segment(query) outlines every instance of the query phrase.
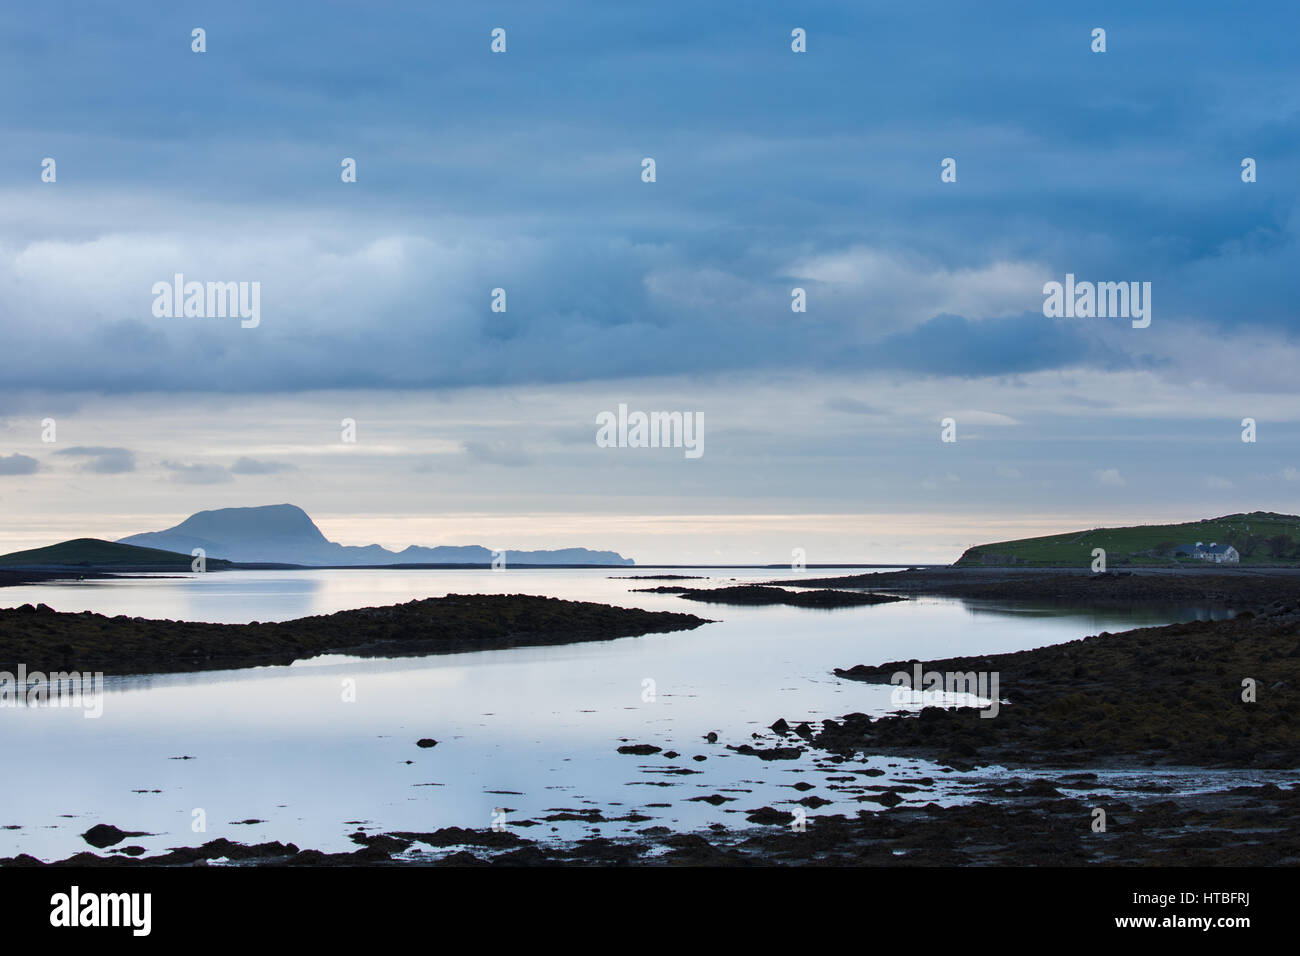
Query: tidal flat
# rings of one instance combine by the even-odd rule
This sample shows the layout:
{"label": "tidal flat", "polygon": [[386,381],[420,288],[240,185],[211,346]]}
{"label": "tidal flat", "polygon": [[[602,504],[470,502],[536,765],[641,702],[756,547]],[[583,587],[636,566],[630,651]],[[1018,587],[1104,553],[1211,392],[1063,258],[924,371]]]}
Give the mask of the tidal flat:
{"label": "tidal flat", "polygon": [[[825,612],[776,604],[715,608],[734,621],[705,628],[668,612],[659,636],[638,639],[632,668],[617,669],[640,689],[640,674],[659,674],[663,703],[601,707],[583,691],[570,691],[578,715],[552,729],[542,709],[531,711],[528,742],[497,742],[497,753],[524,768],[544,740],[566,727],[548,763],[555,785],[501,772],[484,790],[481,825],[447,812],[385,819],[357,792],[335,840],[304,839],[261,805],[230,812],[242,826],[188,846],[183,833],[146,814],[80,813],[75,824],[99,842],[70,854],[30,853],[18,829],[2,865],[140,866],[571,865],[1292,865],[1300,861],[1295,687],[1300,676],[1300,608],[1294,575],[1263,573],[1107,576],[979,570],[941,573],[942,585],[976,591],[984,597],[925,597],[936,580],[934,570],[890,575],[887,590],[909,600]],[[1157,626],[1096,628],[1090,636],[1065,639],[1072,625],[1037,630],[1057,618],[1026,594],[1060,598],[1064,589],[1090,589],[1095,605],[1127,608],[1209,596],[1194,613]],[[996,720],[981,717],[981,702],[957,700],[926,707],[890,706],[889,677],[918,663],[926,670],[998,671],[1002,701]],[[439,740],[427,750],[415,733],[392,750],[413,772],[443,774],[410,785],[429,795],[459,784],[451,758],[486,747],[476,724],[445,733],[437,720],[420,718]],[[571,731],[597,718],[623,735],[594,742],[603,765],[626,768],[621,789],[600,786]],[[686,687],[655,655],[688,650],[681,665],[695,682]],[[1126,610],[1101,613],[1094,622],[1160,620]],[[962,613],[948,625],[954,645],[931,635],[942,614]],[[817,695],[763,689],[768,678],[777,689],[809,680]],[[675,593],[638,595],[654,608],[671,607]],[[388,638],[349,645],[383,653],[394,649]],[[200,760],[174,764],[182,779],[211,756],[197,749]],[[844,577],[798,584],[848,591]],[[989,652],[935,654],[945,645]],[[46,619],[54,612],[14,611],[4,614]],[[495,674],[520,650],[501,650]],[[480,611],[506,598],[478,595]],[[1021,631],[1008,651],[996,636]],[[614,647],[593,627],[593,647]],[[881,575],[859,577],[873,594]],[[1242,699],[1244,679],[1253,681],[1253,700]],[[735,720],[741,701],[752,716]],[[996,589],[1013,586],[1019,602]],[[432,639],[427,632],[400,652]]]}

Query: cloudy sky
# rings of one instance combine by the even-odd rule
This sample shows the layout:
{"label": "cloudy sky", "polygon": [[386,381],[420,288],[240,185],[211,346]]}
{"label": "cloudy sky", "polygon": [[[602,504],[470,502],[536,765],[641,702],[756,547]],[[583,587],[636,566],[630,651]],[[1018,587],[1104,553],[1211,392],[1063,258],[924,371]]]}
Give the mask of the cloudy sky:
{"label": "cloudy sky", "polygon": [[[610,548],[647,562],[781,562],[802,547],[809,562],[948,560],[978,541],[1121,522],[1191,519],[1246,510],[1300,511],[1300,269],[1300,77],[1294,69],[1300,6],[1290,2],[1187,3],[1172,18],[1133,3],[337,4],[48,3],[0,11],[3,143],[0,154],[0,548],[10,551],[80,535],[112,537],[169,526],[201,508],[295,502],[342,543]],[[1152,324],[1139,330],[1124,318],[1045,318],[1042,286],[1070,273],[1082,280],[1151,282]],[[618,407],[703,413],[705,451],[597,447],[595,417]],[[155,316],[153,286],[179,272],[192,281],[260,282],[261,320]],[[941,419],[955,418],[957,442],[941,442]],[[1241,441],[1243,417],[1257,420],[1257,442]],[[806,290],[807,312],[791,311],[791,289]],[[792,52],[792,29],[807,31],[807,53]],[[341,182],[342,159],[356,160],[356,183]],[[943,159],[956,159],[956,182],[940,181]],[[356,420],[356,443],[341,441],[342,419]],[[206,53],[191,51],[193,28],[206,30]],[[496,27],[506,30],[506,53],[489,49]],[[506,289],[506,312],[491,310],[494,288]],[[1255,159],[1257,182],[1242,182],[1244,158]],[[1106,52],[1092,52],[1095,27],[1106,29]]]}

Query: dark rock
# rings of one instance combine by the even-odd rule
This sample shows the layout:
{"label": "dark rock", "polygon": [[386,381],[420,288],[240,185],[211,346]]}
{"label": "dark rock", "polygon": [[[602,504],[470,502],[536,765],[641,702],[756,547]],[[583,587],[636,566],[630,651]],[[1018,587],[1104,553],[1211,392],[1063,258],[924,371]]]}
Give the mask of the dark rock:
{"label": "dark rock", "polygon": [[379,848],[387,855],[401,852],[407,849],[411,844],[410,839],[402,839],[386,834],[369,834],[359,831],[350,835],[351,840],[364,846]]}
{"label": "dark rock", "polygon": [[798,759],[803,753],[803,749],[798,747],[779,747],[764,749],[755,748],[747,744],[728,748],[738,753],[756,756],[765,761]]}
{"label": "dark rock", "polygon": [[458,827],[446,827],[433,832],[422,833],[396,831],[388,835],[396,838],[420,842],[437,847],[443,847],[463,845],[496,848],[510,848],[533,842],[518,836],[506,830],[471,830]]}
{"label": "dark rock", "polygon": [[791,823],[795,817],[792,813],[775,809],[770,807],[763,807],[750,812],[746,818],[749,822],[767,825],[782,825]]}
{"label": "dark rock", "polygon": [[98,824],[80,835],[91,845],[101,849],[114,845],[129,837],[150,835],[141,831],[124,831],[112,825]]}

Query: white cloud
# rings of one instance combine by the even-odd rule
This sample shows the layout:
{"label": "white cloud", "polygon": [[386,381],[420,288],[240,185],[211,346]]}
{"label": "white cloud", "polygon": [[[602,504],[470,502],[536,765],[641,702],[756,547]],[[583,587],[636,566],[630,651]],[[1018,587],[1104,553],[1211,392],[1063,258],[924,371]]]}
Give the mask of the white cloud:
{"label": "white cloud", "polygon": [[1095,471],[1095,475],[1099,483],[1104,486],[1113,487],[1120,487],[1126,484],[1118,469],[1113,468]]}
{"label": "white cloud", "polygon": [[804,257],[788,265],[784,271],[796,279],[825,285],[823,297],[859,306],[877,327],[880,323],[911,325],[923,322],[941,313],[955,313],[972,319],[1016,315],[1042,307],[1042,286],[1050,270],[1032,262],[996,261],[982,267],[950,269],[861,245],[841,251]]}
{"label": "white cloud", "polygon": [[1018,420],[1005,414],[974,409],[965,409],[951,414],[959,426],[966,425],[1012,426],[1023,424]]}

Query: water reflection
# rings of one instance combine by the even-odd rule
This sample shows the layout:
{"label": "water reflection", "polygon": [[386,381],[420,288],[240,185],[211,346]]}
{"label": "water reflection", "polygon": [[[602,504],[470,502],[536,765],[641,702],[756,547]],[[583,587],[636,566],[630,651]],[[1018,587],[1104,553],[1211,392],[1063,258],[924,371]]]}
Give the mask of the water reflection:
{"label": "water reflection", "polygon": [[1115,625],[1122,629],[1146,625],[1157,625],[1186,621],[1210,621],[1229,620],[1237,614],[1234,609],[1210,603],[1195,605],[1183,603],[1122,603],[1108,602],[1103,605],[1081,605],[1077,602],[1053,601],[1037,601],[1020,603],[962,598],[961,603],[971,615],[989,614],[1017,617],[1066,617],[1087,619],[1095,626]]}
{"label": "water reflection", "polygon": [[[102,719],[89,721],[70,709],[0,710],[0,748],[24,772],[7,783],[0,828],[0,857],[23,851],[50,860],[87,848],[78,835],[97,822],[154,834],[134,840],[151,851],[223,837],[244,842],[279,839],[329,851],[354,848],[346,837],[360,825],[403,830],[490,826],[495,809],[508,803],[511,819],[523,820],[574,807],[633,810],[653,818],[654,824],[558,822],[519,831],[526,836],[574,837],[658,824],[682,829],[744,822],[743,810],[785,804],[801,795],[792,785],[810,781],[829,800],[824,813],[860,810],[830,789],[811,755],[776,766],[729,750],[782,717],[790,721],[892,711],[891,687],[839,680],[833,667],[1021,650],[1136,625],[1167,623],[1220,612],[1207,608],[1091,609],[928,598],[824,613],[798,607],[702,605],[670,595],[630,592],[641,582],[611,579],[607,570],[241,572],[8,589],[0,595],[8,605],[42,601],[58,609],[218,621],[276,620],[452,593],[526,593],[698,614],[718,621],[695,630],[583,644],[518,648],[412,659],[360,659],[334,655],[281,667],[108,679]],[[894,758],[876,762],[887,775],[945,776],[941,767]],[[617,748],[630,740],[678,752],[680,757],[619,755]],[[767,580],[772,571],[689,571],[745,580]],[[209,828],[198,835],[189,826],[194,808],[205,809]],[[725,792],[735,800],[718,807],[689,798]],[[428,750],[414,746],[424,736],[440,741]]]}

